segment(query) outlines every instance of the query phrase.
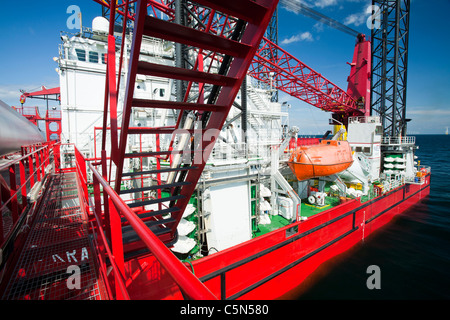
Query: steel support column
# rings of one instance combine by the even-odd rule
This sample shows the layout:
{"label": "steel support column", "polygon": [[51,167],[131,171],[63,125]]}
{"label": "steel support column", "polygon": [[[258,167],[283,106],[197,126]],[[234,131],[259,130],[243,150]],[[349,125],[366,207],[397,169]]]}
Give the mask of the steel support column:
{"label": "steel support column", "polygon": [[410,0],[373,0],[374,12],[374,18],[379,19],[380,25],[372,29],[372,86],[371,109],[372,115],[377,115],[381,117],[385,136],[393,136],[406,135],[406,95],[408,50],[409,22]]}

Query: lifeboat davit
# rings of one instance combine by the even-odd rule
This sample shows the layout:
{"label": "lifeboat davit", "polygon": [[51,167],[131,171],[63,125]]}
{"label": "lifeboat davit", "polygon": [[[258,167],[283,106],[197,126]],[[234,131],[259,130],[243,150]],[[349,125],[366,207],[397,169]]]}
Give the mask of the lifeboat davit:
{"label": "lifeboat davit", "polygon": [[344,171],[352,165],[353,161],[352,152],[349,143],[346,141],[328,140],[322,140],[320,144],[309,146],[301,146],[296,148],[293,152],[288,162],[289,167],[296,176],[299,181],[313,178],[332,175]]}

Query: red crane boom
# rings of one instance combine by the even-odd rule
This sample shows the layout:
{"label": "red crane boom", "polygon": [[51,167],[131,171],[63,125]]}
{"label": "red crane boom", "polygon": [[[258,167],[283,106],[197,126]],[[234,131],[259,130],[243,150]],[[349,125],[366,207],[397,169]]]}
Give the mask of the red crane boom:
{"label": "red crane boom", "polygon": [[[357,95],[351,95],[296,58],[280,47],[264,37],[260,48],[256,54],[249,69],[249,74],[256,79],[272,85],[277,89],[323,110],[335,113],[342,113],[348,115],[363,115],[365,112],[364,104],[359,101]],[[265,56],[267,51],[278,52],[271,56],[278,57],[274,60],[268,60]]]}

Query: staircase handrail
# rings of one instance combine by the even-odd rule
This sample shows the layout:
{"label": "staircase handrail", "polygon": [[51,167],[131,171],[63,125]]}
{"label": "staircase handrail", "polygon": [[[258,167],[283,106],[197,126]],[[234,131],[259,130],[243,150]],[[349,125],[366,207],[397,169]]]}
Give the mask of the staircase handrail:
{"label": "staircase handrail", "polygon": [[91,163],[87,164],[95,178],[103,188],[103,192],[105,192],[117,210],[119,214],[123,215],[128,221],[134,230],[142,240],[150,251],[170,275],[180,288],[183,293],[190,299],[205,300],[215,300],[217,299],[211,292],[165,245],[144,223],[128,206],[124,201],[113,189],[109,184],[95,168]]}

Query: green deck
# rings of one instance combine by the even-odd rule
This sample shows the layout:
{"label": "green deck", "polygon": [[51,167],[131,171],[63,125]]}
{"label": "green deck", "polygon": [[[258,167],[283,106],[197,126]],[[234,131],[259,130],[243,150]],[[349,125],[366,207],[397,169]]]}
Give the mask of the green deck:
{"label": "green deck", "polygon": [[[302,202],[301,205],[301,217],[310,217],[314,215],[329,209],[338,205],[339,203],[339,198],[331,197],[326,197],[325,202],[325,206],[321,207],[313,206],[309,204]],[[265,234],[285,226],[290,224],[291,222],[280,215],[269,215],[270,219],[271,219],[271,223],[266,225],[258,225],[257,230],[253,233],[255,237]]]}
{"label": "green deck", "polygon": [[290,222],[286,219],[280,215],[269,215],[271,220],[271,224],[264,225],[262,224],[258,225],[257,231],[253,232],[255,238],[256,237],[257,237],[275,230],[290,224]]}
{"label": "green deck", "polygon": [[[321,207],[315,206],[309,204],[306,199],[303,199],[301,205],[301,209],[300,216],[309,218],[314,215],[327,210],[336,206],[340,204],[340,200],[338,196],[327,196],[325,199],[325,206]],[[291,222],[286,219],[280,215],[275,216],[269,215],[271,220],[271,224],[265,225],[258,225],[257,230],[253,232],[254,237],[262,235],[290,224]],[[374,198],[373,185],[369,185],[369,195],[360,197],[361,204]],[[329,194],[330,190],[328,183],[323,190]]]}

